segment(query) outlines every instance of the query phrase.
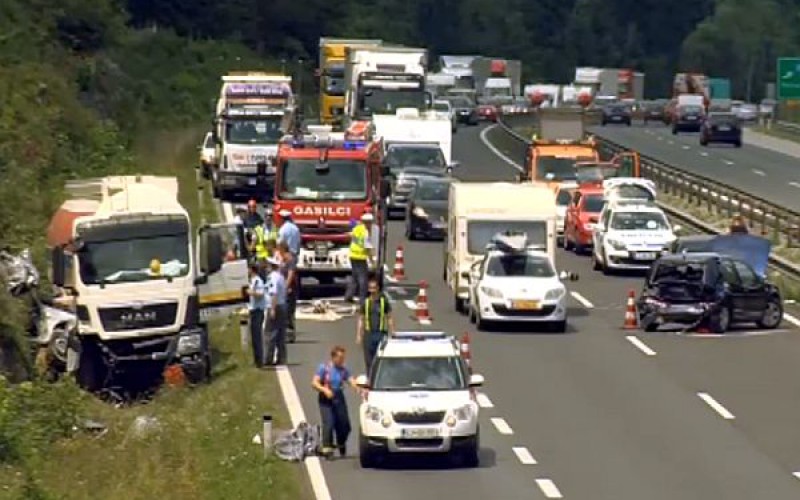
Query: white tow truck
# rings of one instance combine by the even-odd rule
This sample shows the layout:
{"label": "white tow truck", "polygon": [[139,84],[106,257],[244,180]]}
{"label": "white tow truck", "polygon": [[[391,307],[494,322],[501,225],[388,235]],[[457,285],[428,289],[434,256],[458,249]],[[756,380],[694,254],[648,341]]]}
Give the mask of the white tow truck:
{"label": "white tow truck", "polygon": [[247,250],[241,226],[234,224],[216,224],[199,228],[196,249],[193,244],[189,214],[178,200],[178,183],[175,177],[138,176],[118,176],[69,182],[66,191],[72,196],[53,216],[48,233],[48,243],[52,251],[52,282],[63,294],[56,301],[76,314],[78,322],[69,339],[71,358],[77,361],[77,379],[89,391],[102,390],[117,371],[133,372],[137,378],[145,378],[148,373],[161,374],[168,365],[179,364],[189,381],[201,381],[209,378],[211,372],[207,320],[215,314],[227,312],[245,301],[244,288],[248,285]]}

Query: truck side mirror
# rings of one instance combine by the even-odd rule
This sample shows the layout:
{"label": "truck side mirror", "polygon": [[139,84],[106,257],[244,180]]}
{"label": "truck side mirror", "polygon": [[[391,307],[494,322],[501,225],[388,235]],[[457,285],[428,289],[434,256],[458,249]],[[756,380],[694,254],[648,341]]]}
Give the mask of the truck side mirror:
{"label": "truck side mirror", "polygon": [[64,286],[66,279],[65,273],[66,269],[65,261],[66,257],[63,246],[58,246],[53,248],[51,253],[52,281],[55,286],[62,287]]}
{"label": "truck side mirror", "polygon": [[200,270],[206,274],[212,274],[217,272],[222,268],[223,260],[223,242],[220,234],[212,229],[208,228],[202,228],[200,234]]}

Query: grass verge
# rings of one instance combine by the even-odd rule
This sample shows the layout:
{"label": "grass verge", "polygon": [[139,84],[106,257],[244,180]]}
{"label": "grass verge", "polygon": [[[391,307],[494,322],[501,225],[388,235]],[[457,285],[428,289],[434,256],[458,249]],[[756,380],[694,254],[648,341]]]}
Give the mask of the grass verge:
{"label": "grass verge", "polygon": [[[209,385],[191,389],[163,389],[150,403],[117,409],[79,392],[82,414],[107,426],[109,432],[99,437],[81,433],[56,443],[41,459],[27,461],[25,468],[8,466],[0,469],[0,498],[84,499],[99,498],[153,499],[249,499],[300,500],[313,498],[303,476],[302,466],[263,456],[261,447],[252,443],[253,436],[260,432],[262,414],[273,415],[275,429],[289,429],[291,425],[283,404],[276,374],[253,368],[249,352],[242,352],[237,317],[212,322],[211,340],[214,351],[214,378]],[[178,176],[180,182],[182,203],[191,212],[195,227],[203,215],[209,221],[216,220],[216,211],[208,194],[198,198],[194,164],[203,129],[164,133],[152,133],[140,140],[136,149],[143,170],[154,174]],[[140,438],[130,431],[134,422],[139,416],[154,417],[159,424],[150,434]]]}

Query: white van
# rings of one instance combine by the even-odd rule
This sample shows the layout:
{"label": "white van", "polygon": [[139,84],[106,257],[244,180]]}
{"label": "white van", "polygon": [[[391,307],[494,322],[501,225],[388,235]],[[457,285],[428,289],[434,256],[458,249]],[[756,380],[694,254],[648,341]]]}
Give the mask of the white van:
{"label": "white van", "polygon": [[451,184],[450,189],[447,234],[446,238],[443,276],[453,294],[455,310],[464,312],[464,305],[469,296],[468,278],[472,264],[485,253],[487,246],[496,234],[506,232],[525,232],[529,244],[538,246],[550,256],[551,260],[555,261],[557,208],[555,192],[543,185],[508,183],[459,182]]}

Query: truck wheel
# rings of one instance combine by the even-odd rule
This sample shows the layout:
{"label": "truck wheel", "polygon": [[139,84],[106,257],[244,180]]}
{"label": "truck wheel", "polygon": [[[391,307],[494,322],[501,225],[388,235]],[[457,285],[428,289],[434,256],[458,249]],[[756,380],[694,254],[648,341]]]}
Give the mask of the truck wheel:
{"label": "truck wheel", "polygon": [[81,344],[81,350],[78,369],[76,373],[76,377],[78,385],[87,391],[94,393],[104,388],[108,373],[108,369],[103,358],[102,352],[97,344],[94,340],[86,339],[82,339]]}
{"label": "truck wheel", "polygon": [[454,307],[455,311],[461,314],[463,314],[465,310],[465,301],[457,296],[454,299]]}

